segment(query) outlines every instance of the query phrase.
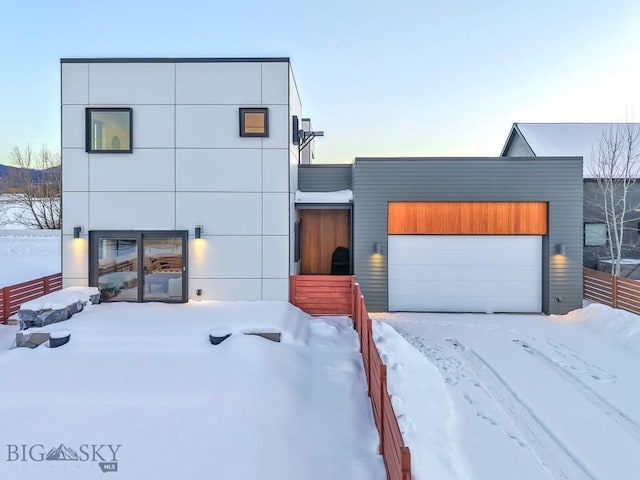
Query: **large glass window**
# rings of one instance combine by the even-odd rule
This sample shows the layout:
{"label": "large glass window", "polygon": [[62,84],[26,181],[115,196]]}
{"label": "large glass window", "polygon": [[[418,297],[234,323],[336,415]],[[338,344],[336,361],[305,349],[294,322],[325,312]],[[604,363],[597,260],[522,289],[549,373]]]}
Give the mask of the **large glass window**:
{"label": "large glass window", "polygon": [[97,285],[101,293],[101,300],[106,301],[136,301],[138,296],[138,267],[137,240],[133,238],[97,238]]}
{"label": "large glass window", "polygon": [[602,223],[584,223],[584,246],[607,246],[607,231],[606,224]]}
{"label": "large glass window", "polygon": [[143,299],[146,301],[181,300],[182,296],[183,274],[183,260],[182,256],[183,242],[180,236],[175,237],[155,238],[143,238],[143,258],[144,284]]}
{"label": "large glass window", "polygon": [[146,301],[185,302],[187,298],[187,249],[188,231],[91,231],[89,235],[90,243],[90,284],[100,289],[102,301]]}
{"label": "large glass window", "polygon": [[132,153],[132,108],[86,108],[86,151],[90,153]]}

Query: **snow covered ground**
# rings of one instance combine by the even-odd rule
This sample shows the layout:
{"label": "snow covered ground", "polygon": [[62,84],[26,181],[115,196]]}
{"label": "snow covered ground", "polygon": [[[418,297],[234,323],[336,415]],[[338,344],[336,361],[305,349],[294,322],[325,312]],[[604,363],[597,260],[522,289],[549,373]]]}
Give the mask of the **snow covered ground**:
{"label": "snow covered ground", "polygon": [[27,212],[25,208],[15,203],[12,195],[0,194],[0,229],[16,229],[23,230],[27,228],[17,221],[22,216],[27,216]]}
{"label": "snow covered ground", "polygon": [[[72,331],[72,341],[64,347],[8,350],[15,337],[16,327],[0,325],[0,479],[79,479],[104,478],[99,465],[116,456],[119,478],[320,479],[385,479],[354,331],[345,319],[313,320],[284,303],[194,302],[184,305],[151,304],[103,304],[89,308],[67,321],[46,328]],[[414,480],[588,479],[595,480],[640,479],[640,316],[594,304],[561,317],[532,315],[374,314],[374,336],[388,369],[389,391],[406,442],[411,448]],[[60,271],[60,232],[0,231],[0,287]],[[240,334],[247,329],[283,332],[282,344]],[[208,332],[227,328],[235,334],[216,348],[207,342]],[[50,451],[55,458],[79,456],[77,461],[36,461]]]}
{"label": "snow covered ground", "polygon": [[60,253],[61,246],[59,230],[0,230],[0,288],[60,272],[61,268]]}
{"label": "snow covered ground", "polygon": [[637,478],[640,466],[640,316],[594,304],[565,316],[389,313],[371,315],[385,322],[374,322],[374,337],[388,368],[389,388],[405,439],[412,451],[414,479],[519,479],[526,480],[555,479],[616,479]]}
{"label": "snow covered ground", "polygon": [[[372,416],[356,334],[349,319],[313,319],[285,302],[193,302],[186,304],[104,304],[88,307],[67,321],[44,328],[47,332],[63,329],[71,332],[71,342],[59,348],[5,349],[16,327],[0,326],[0,396],[0,479],[82,479],[103,478],[103,469],[118,469],[112,478],[125,479],[318,479],[386,479]],[[242,333],[256,330],[282,333],[281,344]],[[219,346],[210,345],[208,335],[214,330],[234,333]]]}

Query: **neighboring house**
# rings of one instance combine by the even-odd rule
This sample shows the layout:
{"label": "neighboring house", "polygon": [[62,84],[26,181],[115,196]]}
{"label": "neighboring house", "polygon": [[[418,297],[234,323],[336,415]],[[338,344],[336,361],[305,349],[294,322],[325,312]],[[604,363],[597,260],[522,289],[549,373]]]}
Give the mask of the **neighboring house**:
{"label": "neighboring house", "polygon": [[63,221],[63,285],[98,285],[105,301],[185,301],[189,299],[244,300],[289,300],[288,277],[295,274],[356,274],[370,310],[564,313],[582,305],[582,163],[580,158],[383,158],[357,158],[352,165],[314,165],[311,122],[303,116],[289,59],[62,59]]}
{"label": "neighboring house", "polygon": [[[607,230],[602,207],[603,194],[593,174],[592,154],[596,152],[604,135],[625,124],[597,123],[514,123],[502,151],[501,155],[507,157],[517,157],[578,156],[584,159],[583,173],[584,181],[583,231],[584,253],[583,263],[585,267],[597,269],[600,260],[610,258]],[[640,183],[632,186],[628,196],[628,204],[632,210],[627,214],[623,258],[640,259],[640,214],[633,210],[634,206],[640,206]],[[623,274],[635,276],[632,271],[638,265],[634,265],[624,270]],[[608,270],[609,264],[600,264],[601,269]]]}

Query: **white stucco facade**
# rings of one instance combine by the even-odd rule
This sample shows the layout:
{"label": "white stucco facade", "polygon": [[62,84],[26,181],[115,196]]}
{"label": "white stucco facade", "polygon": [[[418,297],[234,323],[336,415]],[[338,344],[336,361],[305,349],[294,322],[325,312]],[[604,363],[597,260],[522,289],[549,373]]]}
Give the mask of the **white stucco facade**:
{"label": "white stucco facade", "polygon": [[[294,192],[297,188],[298,147],[291,142],[291,115],[301,115],[301,105],[288,59],[164,59],[86,60],[74,59],[61,61],[63,205],[62,269],[64,286],[89,284],[89,232],[97,230],[127,231],[164,230],[189,230],[188,269],[188,298],[196,298],[196,291],[201,289],[200,299],[233,300],[288,300],[288,278],[293,269]],[[85,110],[100,107],[132,108],[132,153],[87,153],[85,142]],[[239,133],[239,108],[268,108],[268,137],[242,137]],[[193,241],[195,225],[202,225],[202,240]],[[83,226],[81,239],[73,239],[73,228]]]}

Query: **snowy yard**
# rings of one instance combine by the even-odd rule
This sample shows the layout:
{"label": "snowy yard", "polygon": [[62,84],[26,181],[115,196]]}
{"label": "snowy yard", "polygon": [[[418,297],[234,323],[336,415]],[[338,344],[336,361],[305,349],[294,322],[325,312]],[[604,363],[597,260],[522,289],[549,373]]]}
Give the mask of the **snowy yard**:
{"label": "snowy yard", "polygon": [[[113,479],[195,479],[386,479],[368,397],[357,337],[348,319],[313,319],[285,302],[192,302],[186,305],[157,304],[103,304],[90,307],[67,321],[42,328],[47,331],[65,329],[72,333],[70,342],[62,347],[6,350],[16,327],[0,326],[0,446],[0,479],[45,478],[55,480],[103,478],[103,469],[118,467]],[[281,344],[243,333],[243,331],[282,332]],[[216,347],[209,343],[209,332],[229,330],[232,336]]]}
{"label": "snowy yard", "polygon": [[0,288],[61,272],[60,257],[61,242],[59,230],[25,230],[0,230]]}
{"label": "snowy yard", "polygon": [[639,477],[640,466],[640,317],[594,304],[565,316],[445,314],[372,314],[384,323],[374,322],[374,336],[388,369],[389,388],[405,439],[412,452],[414,479],[514,479],[529,480],[552,479],[622,479]]}
{"label": "snowy yard", "polygon": [[[119,471],[112,478],[195,479],[385,479],[356,335],[347,319],[312,319],[287,303],[191,302],[185,305],[111,303],[90,307],[65,322],[44,327],[45,331],[69,330],[72,340],[62,348],[10,349],[17,327],[0,326],[0,480],[105,478],[101,468],[113,468],[114,457]],[[411,449],[413,480],[582,480],[640,479],[640,316],[594,304],[565,316],[445,314],[374,314],[374,337],[388,370],[388,386],[404,438]],[[59,272],[60,232],[0,231],[0,287]],[[282,331],[281,344],[241,333],[246,330]],[[208,343],[208,333],[227,328],[235,333],[218,347]]]}

